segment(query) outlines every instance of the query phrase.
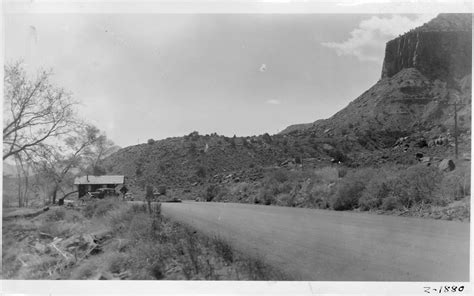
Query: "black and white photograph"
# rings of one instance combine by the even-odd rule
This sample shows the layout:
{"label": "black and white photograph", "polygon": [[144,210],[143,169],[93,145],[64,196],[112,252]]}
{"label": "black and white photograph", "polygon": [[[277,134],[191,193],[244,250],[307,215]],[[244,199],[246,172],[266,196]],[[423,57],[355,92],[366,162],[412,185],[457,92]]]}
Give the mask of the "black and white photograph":
{"label": "black and white photograph", "polygon": [[470,279],[471,98],[472,68],[472,11],[319,13],[211,12],[88,12],[84,10],[61,12],[14,10],[3,12],[3,93],[2,280],[148,281],[437,282],[413,293],[466,293]]}

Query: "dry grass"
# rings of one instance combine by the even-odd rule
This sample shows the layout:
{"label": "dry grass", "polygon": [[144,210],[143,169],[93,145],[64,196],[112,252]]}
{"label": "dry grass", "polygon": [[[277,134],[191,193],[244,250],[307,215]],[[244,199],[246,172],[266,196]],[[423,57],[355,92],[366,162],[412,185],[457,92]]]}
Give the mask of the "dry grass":
{"label": "dry grass", "polygon": [[[81,211],[66,209],[58,209],[41,215],[33,219],[21,219],[4,224],[2,263],[4,279],[103,279],[170,280],[248,280],[269,278],[262,269],[269,268],[263,263],[253,263],[253,259],[233,250],[231,246],[221,239],[206,237],[191,229],[164,219],[161,215],[161,204],[153,204],[151,214],[146,204],[129,204],[120,202],[112,206],[108,206],[110,201],[95,201],[95,209],[90,206]],[[100,248],[86,257],[65,258],[56,250],[49,246],[54,237],[65,239],[77,234],[90,234],[92,233],[105,233],[100,242]],[[34,247],[39,238],[40,247]],[[48,235],[39,236],[40,232]],[[62,250],[73,253],[73,250]]]}

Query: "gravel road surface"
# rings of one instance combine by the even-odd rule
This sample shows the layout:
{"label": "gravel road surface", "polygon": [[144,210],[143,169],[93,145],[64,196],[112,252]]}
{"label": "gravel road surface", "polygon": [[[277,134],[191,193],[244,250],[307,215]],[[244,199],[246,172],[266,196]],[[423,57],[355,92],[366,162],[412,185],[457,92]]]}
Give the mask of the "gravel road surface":
{"label": "gravel road surface", "polygon": [[190,202],[186,201],[182,203],[162,203],[162,214],[179,222],[188,224],[201,232],[228,240],[235,248],[252,255],[258,256],[291,275],[297,280],[334,281],[469,281],[469,223],[359,213],[243,204]]}

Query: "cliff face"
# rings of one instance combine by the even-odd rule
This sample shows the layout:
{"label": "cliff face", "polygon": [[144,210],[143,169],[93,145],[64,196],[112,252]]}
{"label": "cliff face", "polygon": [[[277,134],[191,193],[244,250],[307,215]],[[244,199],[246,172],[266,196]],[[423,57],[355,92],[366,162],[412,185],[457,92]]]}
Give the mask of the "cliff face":
{"label": "cliff face", "polygon": [[463,103],[458,110],[458,128],[466,136],[470,136],[471,122],[471,87],[472,49],[472,14],[441,14],[429,22],[387,43],[381,78],[376,84],[330,118],[309,124],[292,126],[281,133],[312,133],[319,137],[359,138],[365,134],[383,133],[396,135],[400,133],[406,135],[422,132],[427,138],[436,137],[447,131],[453,131],[454,124],[452,114],[453,102]]}
{"label": "cliff face", "polygon": [[415,30],[388,42],[386,46],[385,57],[382,72],[382,78],[391,77],[403,69],[408,68],[415,68],[429,79],[438,79],[443,80],[451,84],[455,79],[459,79],[467,75],[471,72],[472,64],[472,33],[469,31],[439,31],[421,32]]}

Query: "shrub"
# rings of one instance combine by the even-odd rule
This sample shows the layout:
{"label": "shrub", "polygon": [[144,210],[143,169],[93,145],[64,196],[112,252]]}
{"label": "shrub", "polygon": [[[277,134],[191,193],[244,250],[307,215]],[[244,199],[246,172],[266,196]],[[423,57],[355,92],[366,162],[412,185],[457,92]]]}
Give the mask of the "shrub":
{"label": "shrub", "polygon": [[151,138],[152,139],[148,139],[147,143],[151,145],[155,143],[155,140]]}
{"label": "shrub", "polygon": [[188,153],[192,155],[196,154],[197,152],[197,145],[193,142],[191,143],[190,144],[188,149]]}
{"label": "shrub", "polygon": [[203,179],[205,178],[207,173],[206,172],[206,168],[202,166],[199,166],[196,171],[196,176],[199,178]]}
{"label": "shrub", "polygon": [[340,178],[344,178],[347,174],[347,168],[343,167],[339,168],[338,167],[337,174],[338,172],[338,177]]}
{"label": "shrub", "polygon": [[58,209],[56,209],[52,211],[47,214],[46,221],[48,221],[52,222],[57,221],[64,220],[64,219],[66,215],[66,211],[62,208]]}
{"label": "shrub", "polygon": [[316,208],[325,209],[329,207],[329,200],[330,196],[334,193],[334,186],[327,186],[330,185],[324,182],[320,182],[320,180],[315,180],[313,179],[311,184],[306,188],[306,195],[304,205],[311,208]]}
{"label": "shrub", "polygon": [[217,254],[223,259],[225,263],[229,264],[233,262],[234,262],[234,256],[232,248],[227,242],[220,238],[219,237],[215,237],[212,242],[214,246],[214,248]]}
{"label": "shrub", "polygon": [[107,256],[107,262],[108,270],[112,273],[120,273],[125,270],[127,269],[127,257],[125,254],[117,253],[113,253]]}
{"label": "shrub", "polygon": [[439,195],[444,201],[449,202],[455,200],[459,200],[470,194],[470,167],[466,168],[459,168],[454,171],[447,173],[443,178],[441,183]]}
{"label": "shrub", "polygon": [[373,176],[375,171],[372,169],[359,169],[349,174],[343,179],[339,183],[337,186],[337,190],[331,201],[332,208],[335,210],[349,210],[353,209],[357,206],[362,194],[365,189],[368,182]]}
{"label": "shrub", "polygon": [[97,217],[103,216],[110,211],[118,208],[120,203],[120,202],[114,199],[105,199],[101,200],[96,200],[91,202],[87,204],[83,211],[84,216],[88,218]]}
{"label": "shrub", "polygon": [[383,200],[381,206],[382,210],[389,211],[401,208],[401,205],[397,197],[393,196],[389,196]]}
{"label": "shrub", "polygon": [[375,175],[369,180],[367,185],[360,198],[358,203],[360,210],[368,210],[375,209],[379,208],[382,204],[383,200],[388,196],[390,192],[390,188],[388,182],[387,177],[380,172]]}
{"label": "shrub", "polygon": [[279,183],[283,183],[285,182],[289,179],[288,172],[284,169],[279,169],[274,171],[269,175],[268,179],[271,181],[275,181]]}
{"label": "shrub", "polygon": [[167,190],[166,186],[162,185],[160,185],[159,187],[158,185],[157,192],[158,194],[162,195],[166,195],[167,191]]}
{"label": "shrub", "polygon": [[281,206],[294,207],[295,205],[295,197],[293,194],[287,193],[281,193],[276,196],[275,201],[276,204]]}
{"label": "shrub", "polygon": [[218,195],[219,191],[219,187],[217,185],[213,184],[212,184],[207,187],[205,195],[206,199],[207,202],[211,201]]}
{"label": "shrub", "polygon": [[267,133],[266,133],[262,135],[262,138],[264,142],[269,144],[272,143],[272,137]]}
{"label": "shrub", "polygon": [[360,197],[362,193],[365,188],[365,184],[358,181],[350,181],[343,181],[339,186],[335,196],[332,200],[332,208],[337,211],[346,210],[351,210],[357,206]]}
{"label": "shrub", "polygon": [[230,193],[230,189],[228,187],[224,186],[219,186],[217,189],[217,193],[214,199],[216,201],[226,201]]}
{"label": "shrub", "polygon": [[108,212],[112,210],[117,208],[119,203],[117,200],[109,199],[103,199],[105,200],[101,200],[96,203],[96,208],[94,212],[94,216],[96,217],[100,217],[105,215]]}
{"label": "shrub", "polygon": [[316,170],[314,173],[314,177],[320,181],[325,182],[334,182],[338,180],[339,178],[339,171],[337,168],[328,166]]}
{"label": "shrub", "polygon": [[302,158],[299,156],[297,156],[293,159],[295,159],[295,163],[297,164],[301,164],[302,162]]}
{"label": "shrub", "polygon": [[348,161],[348,157],[342,152],[341,151],[336,149],[332,149],[327,152],[329,156],[333,158],[335,162],[344,162]]}
{"label": "shrub", "polygon": [[66,237],[72,235],[81,231],[81,224],[77,223],[71,223],[63,221],[59,221],[61,222],[57,222],[43,223],[39,228],[40,231],[51,235],[54,237]]}
{"label": "shrub", "polygon": [[155,263],[150,267],[150,271],[154,278],[158,280],[160,280],[164,278],[165,276],[162,270],[162,267],[160,263]]}
{"label": "shrub", "polygon": [[393,190],[394,194],[398,199],[401,204],[407,208],[409,208],[416,204],[431,203],[435,201],[434,192],[438,189],[443,177],[443,173],[436,168],[423,165],[419,165],[410,167],[406,170],[401,172],[394,182]]}
{"label": "shrub", "polygon": [[90,260],[85,263],[82,264],[72,275],[72,279],[82,280],[85,279],[89,279],[95,274],[98,269],[98,264],[94,261]]}
{"label": "shrub", "polygon": [[257,199],[255,199],[255,203],[262,203],[265,205],[270,205],[275,203],[275,199],[274,198],[275,196],[271,189],[267,187],[268,188],[262,188]]}

